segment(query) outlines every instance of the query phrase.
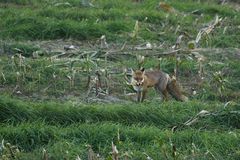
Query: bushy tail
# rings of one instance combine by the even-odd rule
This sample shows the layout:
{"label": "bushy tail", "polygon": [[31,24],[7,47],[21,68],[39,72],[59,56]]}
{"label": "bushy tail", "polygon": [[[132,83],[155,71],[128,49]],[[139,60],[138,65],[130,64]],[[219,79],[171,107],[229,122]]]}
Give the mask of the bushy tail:
{"label": "bushy tail", "polygon": [[172,78],[174,79],[170,79],[172,80],[168,83],[167,88],[168,91],[176,100],[186,102],[184,101],[188,101],[188,97],[184,96],[181,91],[181,87],[177,81],[175,80],[177,79]]}

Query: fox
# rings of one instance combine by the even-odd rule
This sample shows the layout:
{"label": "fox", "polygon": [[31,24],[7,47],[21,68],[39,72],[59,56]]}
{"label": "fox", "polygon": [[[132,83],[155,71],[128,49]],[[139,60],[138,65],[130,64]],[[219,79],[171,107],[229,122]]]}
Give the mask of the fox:
{"label": "fox", "polygon": [[149,88],[154,87],[155,89],[158,93],[163,95],[163,99],[164,101],[168,101],[169,95],[168,97],[169,94],[178,101],[182,101],[183,102],[188,101],[188,97],[184,96],[182,92],[179,84],[174,77],[171,78],[168,74],[160,70],[153,70],[145,71],[145,68],[141,68],[141,69],[133,71],[131,68],[131,78],[130,83],[133,87],[133,88],[137,93],[137,101],[139,102],[143,102],[146,96],[146,94]]}

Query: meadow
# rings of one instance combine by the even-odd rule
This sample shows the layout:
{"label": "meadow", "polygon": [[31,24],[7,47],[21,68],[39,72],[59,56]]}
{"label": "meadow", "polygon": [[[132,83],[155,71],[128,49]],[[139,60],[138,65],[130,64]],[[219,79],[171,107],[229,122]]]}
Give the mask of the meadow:
{"label": "meadow", "polygon": [[[111,159],[115,160],[164,159],[240,159],[240,37],[240,5],[238,1],[221,2],[217,0],[187,0],[183,1],[173,0],[166,1],[150,0],[135,1],[121,0],[26,0],[0,0],[0,142],[0,159],[38,160],[81,159],[94,160]],[[179,102],[173,99],[163,103],[161,96],[151,88],[144,103],[137,103],[135,92],[128,82],[130,68],[136,69],[142,67],[148,69],[161,69],[171,75],[175,74],[182,87],[184,94],[189,97],[189,102]]]}

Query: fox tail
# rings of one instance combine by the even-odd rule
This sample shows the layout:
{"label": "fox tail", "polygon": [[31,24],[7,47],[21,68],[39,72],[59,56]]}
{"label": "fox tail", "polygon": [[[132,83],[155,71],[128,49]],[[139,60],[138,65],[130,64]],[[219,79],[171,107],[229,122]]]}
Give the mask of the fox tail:
{"label": "fox tail", "polygon": [[172,78],[170,82],[168,83],[167,88],[168,91],[176,100],[181,101],[183,102],[188,101],[188,97],[187,97],[184,95],[182,93],[180,84],[177,82],[175,78]]}

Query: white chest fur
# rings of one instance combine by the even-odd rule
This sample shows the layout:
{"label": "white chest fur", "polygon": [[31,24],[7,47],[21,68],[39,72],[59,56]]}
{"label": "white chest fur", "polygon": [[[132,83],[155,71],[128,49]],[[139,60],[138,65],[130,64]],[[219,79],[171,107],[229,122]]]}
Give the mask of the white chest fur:
{"label": "white chest fur", "polygon": [[143,91],[143,87],[139,86],[133,86],[134,90],[138,92],[139,92]]}

